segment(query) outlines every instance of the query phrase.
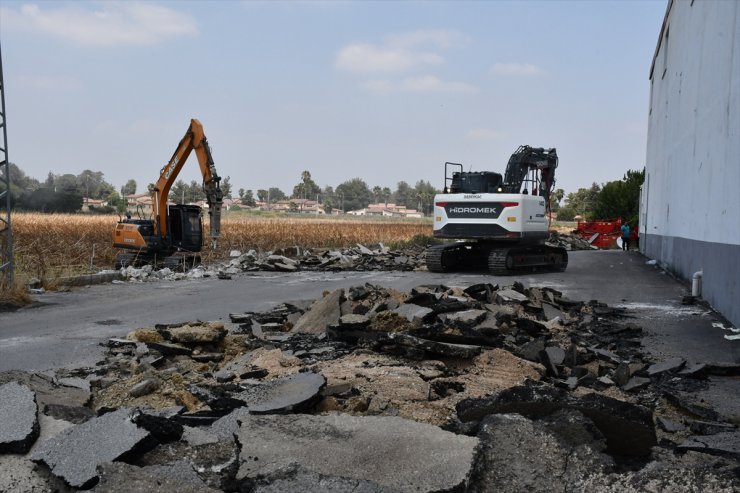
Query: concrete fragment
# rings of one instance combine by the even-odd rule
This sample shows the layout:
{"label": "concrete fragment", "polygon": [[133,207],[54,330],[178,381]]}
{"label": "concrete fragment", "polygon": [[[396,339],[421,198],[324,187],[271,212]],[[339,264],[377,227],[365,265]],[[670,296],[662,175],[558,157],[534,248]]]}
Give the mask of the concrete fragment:
{"label": "concrete fragment", "polygon": [[233,393],[233,398],[244,402],[251,414],[271,414],[298,410],[315,402],[318,398],[322,389],[326,385],[326,380],[321,374],[306,372],[293,375],[261,384],[252,386],[239,393]]}
{"label": "concrete fragment", "polygon": [[149,394],[153,392],[159,388],[159,380],[152,378],[148,378],[133,386],[128,392],[131,397],[140,397]]}
{"label": "concrete fragment", "polygon": [[633,392],[647,387],[652,381],[648,378],[635,376],[635,377],[630,378],[628,382],[623,386],[622,385],[622,390],[629,392]]}
{"label": "concrete fragment", "polygon": [[256,480],[250,491],[254,493],[275,493],[319,491],[323,493],[399,493],[399,490],[382,486],[374,482],[326,475],[313,472],[296,466],[292,466],[279,470],[274,473]]}
{"label": "concrete fragment", "polygon": [[673,358],[668,360],[658,363],[652,365],[648,367],[647,372],[648,376],[654,377],[666,372],[673,373],[680,371],[685,365],[685,360],[681,358]]}
{"label": "concrete fragment", "polygon": [[656,423],[659,427],[661,429],[667,433],[673,433],[684,430],[686,428],[681,424],[673,421],[662,417],[656,417]]}
{"label": "concrete fragment", "polygon": [[654,428],[652,412],[646,408],[594,393],[581,396],[572,395],[566,391],[549,385],[528,381],[527,384],[503,390],[489,397],[477,399],[466,399],[458,403],[456,407],[459,419],[464,422],[480,420],[490,414],[517,413],[530,418],[540,418],[562,409],[577,410],[593,421],[597,428],[607,439],[607,451],[612,454],[630,456],[646,456],[657,442]]}
{"label": "concrete fragment", "polygon": [[469,491],[483,492],[518,491],[538,492],[561,491],[570,491],[569,485],[571,479],[582,475],[585,470],[591,473],[608,472],[612,464],[610,459],[599,453],[600,445],[590,436],[585,443],[567,443],[550,430],[548,425],[542,422],[534,422],[518,414],[502,414],[489,416],[482,421],[478,436],[480,440],[479,455],[475,470],[471,478]]}
{"label": "concrete fragment", "polygon": [[340,301],[344,293],[344,289],[338,289],[314,303],[309,310],[300,317],[295,324],[291,332],[296,333],[312,333],[316,334],[323,333],[328,325],[337,323],[341,315],[340,306]]}
{"label": "concrete fragment", "polygon": [[207,324],[188,324],[177,327],[171,327],[166,329],[167,337],[173,342],[188,345],[210,343],[215,343],[221,341],[226,336],[226,331],[222,323],[211,323]]}
{"label": "concrete fragment", "polygon": [[621,362],[614,371],[611,378],[616,385],[621,386],[625,386],[629,382],[631,374],[629,365],[625,362]]}
{"label": "concrete fragment", "polygon": [[497,302],[502,304],[513,303],[520,303],[528,300],[527,296],[519,292],[512,289],[502,289],[495,292],[495,297]]}
{"label": "concrete fragment", "polygon": [[147,342],[146,344],[149,348],[149,349],[157,351],[163,355],[167,356],[178,355],[189,355],[193,352],[191,349],[179,344],[175,344],[163,342]]}
{"label": "concrete fragment", "polygon": [[0,453],[27,453],[38,437],[40,431],[37,414],[38,408],[35,393],[28,387],[14,382],[10,382],[0,386]]}
{"label": "concrete fragment", "polygon": [[82,423],[96,416],[95,414],[90,408],[82,406],[68,406],[56,404],[51,404],[44,406],[43,413],[56,419],[63,420],[71,423],[78,424]]}
{"label": "concrete fragment", "polygon": [[182,462],[178,465],[139,467],[123,463],[111,463],[103,464],[100,468],[100,482],[93,491],[109,493],[140,493],[160,491],[166,491],[182,493],[214,493],[220,491],[206,485],[187,463]]}
{"label": "concrete fragment", "polygon": [[698,435],[711,435],[724,432],[732,432],[736,430],[735,426],[729,423],[711,422],[696,420],[689,420],[688,425],[692,432]]}
{"label": "concrete fragment", "polygon": [[31,461],[21,455],[0,455],[0,491],[10,493],[42,493],[46,492],[65,493],[70,493],[76,491],[66,486],[63,481],[55,477],[44,468],[39,467]]}
{"label": "concrete fragment", "polygon": [[454,344],[428,340],[419,338],[403,333],[394,333],[389,336],[390,340],[404,346],[420,349],[434,356],[453,358],[471,359],[481,353],[482,347],[476,345]]}
{"label": "concrete fragment", "polygon": [[692,450],[714,455],[725,456],[732,458],[736,460],[740,459],[740,431],[733,431],[731,432],[724,432],[706,436],[692,436],[678,446],[679,450]]}
{"label": "concrete fragment", "polygon": [[406,492],[449,491],[463,487],[472,467],[477,439],[444,431],[437,427],[396,417],[387,417],[335,415],[318,416],[306,415],[274,415],[270,416],[248,416],[243,419],[236,437],[241,445],[239,471],[236,480],[245,481],[271,474],[293,464],[313,473],[376,483],[384,487]]}
{"label": "concrete fragment", "polygon": [[471,328],[483,321],[485,319],[488,312],[485,310],[472,309],[458,312],[447,313],[439,315],[442,322],[464,328]]}
{"label": "concrete fragment", "polygon": [[565,315],[563,311],[553,305],[546,303],[542,303],[543,316],[545,320],[550,321],[556,319],[565,320]]}
{"label": "concrete fragment", "polygon": [[67,429],[45,442],[32,454],[31,459],[46,464],[55,476],[62,478],[68,484],[76,488],[87,488],[95,484],[98,478],[97,467],[108,462],[114,461],[135,449],[152,447],[156,444],[148,432],[137,427],[131,419],[132,410],[125,408],[104,415]]}
{"label": "concrete fragment", "polygon": [[406,318],[409,322],[421,321],[425,317],[433,312],[433,309],[421,306],[411,303],[404,303],[394,310],[393,312],[401,316]]}

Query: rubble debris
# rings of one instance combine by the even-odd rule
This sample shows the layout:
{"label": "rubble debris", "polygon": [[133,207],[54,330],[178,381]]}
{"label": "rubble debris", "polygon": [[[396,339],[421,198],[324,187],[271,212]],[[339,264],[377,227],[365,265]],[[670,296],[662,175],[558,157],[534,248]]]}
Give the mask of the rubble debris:
{"label": "rubble debris", "polygon": [[138,467],[124,463],[117,462],[103,464],[100,468],[100,480],[94,491],[110,493],[133,493],[161,491],[176,491],[180,493],[215,493],[222,490],[212,488],[205,484],[189,465],[181,464],[169,467],[161,466]]}
{"label": "rubble debris", "polygon": [[[76,487],[91,487],[101,474],[100,489],[148,487],[159,480],[185,491],[297,491],[304,490],[388,492],[412,490],[411,482],[435,463],[429,450],[453,450],[463,438],[480,442],[469,460],[467,444],[448,478],[432,472],[421,484],[435,490],[501,491],[518,484],[534,491],[552,491],[551,483],[568,490],[631,491],[682,481],[696,490],[731,491],[739,458],[733,453],[734,416],[724,416],[695,399],[712,381],[701,378],[716,372],[734,373],[732,365],[654,361],[641,350],[642,331],[625,312],[596,301],[571,301],[552,288],[479,284],[465,288],[426,284],[403,292],[363,283],[327,294],[319,300],[286,301],[265,312],[240,312],[238,307],[229,316],[231,323],[193,321],[136,329],[124,339],[107,339],[105,358],[95,366],[41,375],[13,372],[0,373],[0,385],[13,381],[32,389],[38,402],[41,435],[30,454]],[[414,461],[414,472],[380,473],[396,455],[365,460],[350,476],[337,468],[345,463],[326,459],[313,450],[332,450],[338,438],[372,436],[386,447],[397,447],[394,429],[402,424],[409,434],[421,426],[425,431],[408,443],[403,460]],[[67,465],[59,450],[94,450],[103,449],[89,471],[80,464]],[[252,447],[262,443],[300,451],[300,460],[272,459],[283,449],[257,454]],[[277,270],[290,263],[279,257],[306,254],[284,251],[264,263]],[[508,468],[491,480],[492,468],[501,463]],[[41,451],[58,453],[46,461],[37,456]],[[122,413],[111,427],[99,423]],[[328,465],[314,467],[310,453]],[[332,265],[344,265],[345,259],[333,256]],[[374,252],[373,259],[389,254]]]}
{"label": "rubble debris", "polygon": [[575,234],[569,234],[552,231],[551,230],[549,238],[546,243],[546,245],[556,247],[562,247],[569,251],[580,250],[598,250],[599,248],[580,236]]}
{"label": "rubble debris", "polygon": [[337,289],[314,303],[296,322],[291,332],[296,333],[323,333],[328,325],[337,323],[341,315],[340,308],[340,300],[344,294],[344,289]]}
{"label": "rubble debris", "polygon": [[528,380],[526,384],[501,391],[488,398],[478,399],[467,399],[459,403],[457,407],[458,416],[463,422],[478,421],[491,414],[516,413],[532,418],[541,418],[561,409],[571,409],[579,411],[593,421],[597,428],[607,438],[607,451],[613,454],[627,456],[644,456],[650,454],[650,448],[657,443],[651,411],[643,407],[614,399],[600,394],[592,393],[581,396],[574,396],[561,389]]}
{"label": "rubble debris", "polygon": [[463,486],[471,470],[478,439],[450,433],[433,426],[395,417],[386,417],[334,415],[316,416],[306,415],[247,416],[243,419],[236,435],[240,445],[240,465],[237,480],[241,482],[273,473],[286,466],[297,464],[306,470],[325,475],[372,482],[395,490],[413,492],[450,491]]}
{"label": "rubble debris", "polygon": [[232,394],[234,398],[244,403],[251,414],[266,414],[281,413],[289,411],[298,411],[316,402],[320,392],[327,382],[322,375],[310,372],[293,375],[265,383],[253,385],[238,393]]}
{"label": "rubble debris", "polygon": [[166,279],[171,280],[194,279],[207,277],[222,279],[229,279],[234,275],[244,272],[266,271],[291,272],[302,270],[316,271],[409,271],[425,269],[425,247],[409,247],[402,250],[392,250],[380,244],[372,247],[358,244],[355,246],[342,249],[302,249],[298,248],[284,249],[280,252],[257,252],[253,250],[243,254],[237,250],[231,250],[229,260],[212,265],[201,265],[185,273],[173,271],[167,268],[155,270],[149,265],[138,268],[130,266],[121,269],[121,274],[130,282],[142,282]]}
{"label": "rubble debris", "polygon": [[733,431],[731,432],[722,432],[711,435],[693,436],[689,438],[678,446],[678,450],[692,450],[715,455],[730,457],[736,459],[740,459],[740,431]]}
{"label": "rubble debris", "polygon": [[50,474],[45,468],[41,468],[32,462],[19,455],[8,454],[6,455],[0,455],[0,491],[5,492],[44,492],[69,493],[76,491],[65,485],[63,481]]}
{"label": "rubble debris", "polygon": [[114,461],[137,448],[147,448],[156,445],[148,432],[138,427],[131,419],[132,410],[124,408],[104,415],[67,429],[42,444],[31,456],[32,461],[46,464],[53,474],[74,488],[88,488],[96,483],[98,478],[97,466]]}
{"label": "rubble debris", "polygon": [[34,392],[26,386],[14,382],[10,382],[0,386],[0,453],[27,453],[39,435],[39,426],[37,414],[38,408]]}
{"label": "rubble debris", "polygon": [[[499,414],[486,417],[481,424],[478,436],[481,442],[480,455],[470,482],[472,491],[490,492],[501,491],[570,491],[573,484],[588,471],[589,474],[603,474],[613,469],[613,461],[609,456],[600,453],[604,448],[603,439],[588,420],[580,416],[581,422],[574,421],[569,427],[569,431],[578,429],[577,434],[557,433],[558,426],[540,421],[533,421],[519,414]],[[567,443],[572,439],[576,438],[575,443]],[[564,415],[557,421],[564,421]]]}

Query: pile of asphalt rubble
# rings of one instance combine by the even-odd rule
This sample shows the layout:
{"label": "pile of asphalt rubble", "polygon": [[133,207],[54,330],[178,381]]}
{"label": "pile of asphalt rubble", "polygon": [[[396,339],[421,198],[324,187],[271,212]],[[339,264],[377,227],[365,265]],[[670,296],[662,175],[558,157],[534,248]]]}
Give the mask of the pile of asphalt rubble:
{"label": "pile of asphalt rubble", "polygon": [[[168,268],[156,270],[152,266],[136,267],[131,266],[121,269],[124,276],[131,281],[173,280],[207,278],[231,279],[231,276],[244,272],[267,271],[287,272],[304,271],[405,271],[424,270],[426,267],[423,247],[411,247],[400,250],[393,250],[380,243],[371,247],[359,244],[353,247],[342,249],[305,249],[294,247],[274,251],[260,252],[253,250],[244,253],[238,250],[231,250],[229,261],[212,265],[201,265],[187,272],[174,272]],[[547,244],[554,246],[560,246],[569,250],[583,250],[598,249],[576,235],[552,233]]]}
{"label": "pile of asphalt rubble", "polygon": [[122,339],[107,339],[105,357],[96,367],[37,374],[10,372],[0,374],[0,491],[70,491],[81,489],[110,492],[179,491],[299,492],[586,491],[736,491],[740,485],[740,433],[728,419],[694,399],[695,392],[707,385],[707,375],[736,373],[740,368],[707,364],[687,365],[683,360],[649,361],[641,351],[642,330],[625,311],[599,303],[568,300],[557,290],[515,284],[507,287],[479,284],[464,289],[424,285],[404,293],[367,284],[327,293],[319,300],[284,302],[267,313],[231,313],[229,323],[199,321],[137,329]]}

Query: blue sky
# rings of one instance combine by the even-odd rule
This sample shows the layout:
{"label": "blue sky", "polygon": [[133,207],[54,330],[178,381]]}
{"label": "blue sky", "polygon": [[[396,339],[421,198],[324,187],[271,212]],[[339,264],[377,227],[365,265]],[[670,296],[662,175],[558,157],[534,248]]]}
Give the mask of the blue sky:
{"label": "blue sky", "polygon": [[[441,189],[445,161],[460,162],[475,171],[504,171],[509,156],[520,144],[558,148],[557,186],[568,191],[621,178],[625,171],[644,167],[649,89],[648,73],[667,1],[377,2],[243,2],[239,1],[137,2],[33,2],[2,0],[0,22],[10,159],[32,176],[43,180],[48,172],[77,174],[85,169],[100,170],[117,188],[133,177],[141,189],[156,178],[194,116],[203,122],[220,175],[230,177],[235,190],[277,186],[289,193],[305,168],[322,188],[359,176],[371,185],[394,187],[398,181],[428,180]],[[179,177],[200,180],[194,155]]]}

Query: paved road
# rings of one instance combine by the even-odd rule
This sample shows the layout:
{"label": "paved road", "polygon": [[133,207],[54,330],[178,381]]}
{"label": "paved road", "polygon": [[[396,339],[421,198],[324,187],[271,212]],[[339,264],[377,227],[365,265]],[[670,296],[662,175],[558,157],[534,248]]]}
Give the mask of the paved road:
{"label": "paved road", "polygon": [[405,291],[420,284],[445,284],[449,286],[467,286],[481,281],[506,285],[518,280],[527,285],[549,286],[559,290],[572,299],[586,300],[595,299],[614,305],[629,307],[648,334],[645,340],[646,348],[657,358],[681,356],[691,361],[740,362],[740,342],[723,339],[725,332],[711,326],[718,320],[715,314],[698,307],[686,307],[679,304],[687,289],[659,269],[645,264],[645,259],[636,252],[615,251],[572,251],[567,272],[500,278],[483,273],[437,274],[426,272],[319,273],[307,272],[288,274],[261,273],[240,275],[231,280],[206,279],[189,281],[112,284],[77,289],[66,293],[49,293],[39,296],[37,306],[0,314],[0,371],[11,369],[41,370],[70,366],[92,365],[101,358],[102,350],[97,342],[112,336],[121,336],[138,327],[200,319],[228,321],[228,313],[266,310],[283,301],[316,298],[324,291],[368,282]]}

